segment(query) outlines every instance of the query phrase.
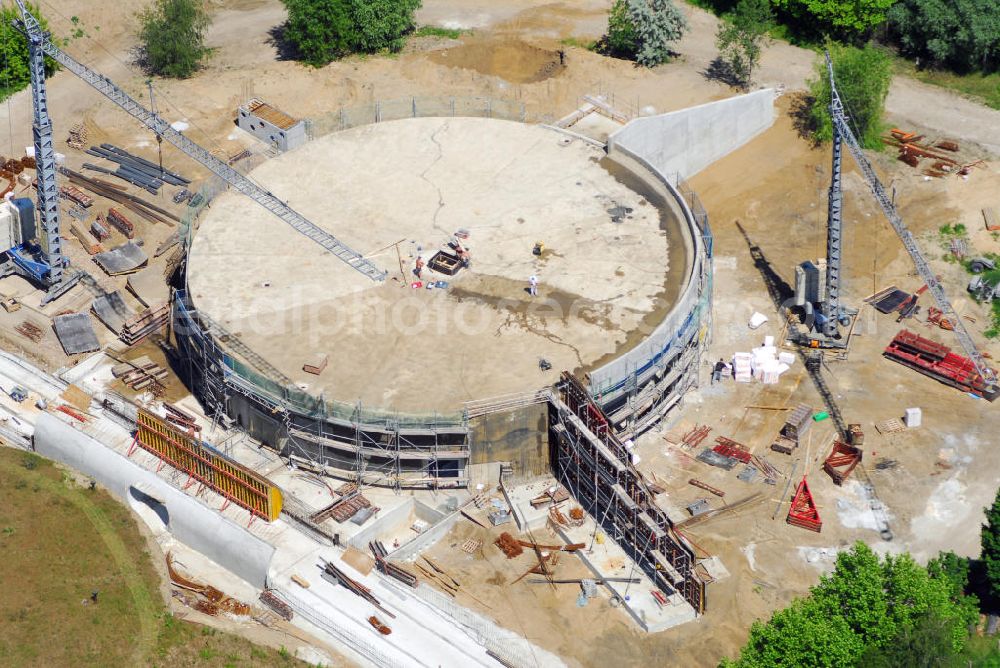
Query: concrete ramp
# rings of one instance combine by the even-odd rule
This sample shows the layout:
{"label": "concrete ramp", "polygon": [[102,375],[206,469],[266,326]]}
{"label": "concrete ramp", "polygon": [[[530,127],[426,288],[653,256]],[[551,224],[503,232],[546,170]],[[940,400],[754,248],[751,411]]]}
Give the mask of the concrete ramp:
{"label": "concrete ramp", "polygon": [[669,113],[635,119],[608,138],[609,153],[618,148],[643,159],[657,170],[666,175],[679,174],[682,178],[687,179],[742,145],[771,126],[776,118],[775,90],[771,88]]}

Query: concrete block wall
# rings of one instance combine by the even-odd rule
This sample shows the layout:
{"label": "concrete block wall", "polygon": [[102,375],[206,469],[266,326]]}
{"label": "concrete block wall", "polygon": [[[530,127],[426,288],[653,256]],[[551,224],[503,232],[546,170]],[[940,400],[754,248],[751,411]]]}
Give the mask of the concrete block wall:
{"label": "concrete block wall", "polygon": [[673,112],[635,119],[609,137],[608,144],[610,153],[618,144],[647,160],[654,168],[664,174],[678,174],[687,179],[742,145],[771,126],[776,118],[775,91],[770,88]]}
{"label": "concrete block wall", "polygon": [[251,112],[242,107],[238,110],[237,123],[238,127],[252,134],[263,141],[275,147],[282,152],[291,150],[305,143],[307,139],[305,124],[302,120],[285,130],[255,115]]}

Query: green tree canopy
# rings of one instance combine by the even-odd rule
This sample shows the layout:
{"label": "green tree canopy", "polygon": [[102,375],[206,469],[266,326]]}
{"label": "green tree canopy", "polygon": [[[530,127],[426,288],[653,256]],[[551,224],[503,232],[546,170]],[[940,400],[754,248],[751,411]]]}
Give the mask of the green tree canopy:
{"label": "green tree canopy", "polygon": [[145,66],[151,73],[167,77],[188,78],[199,68],[201,60],[209,51],[204,45],[204,33],[210,22],[201,0],[157,0],[154,4],[139,14],[141,28],[139,35]]}
{"label": "green tree canopy", "polygon": [[[836,46],[831,45],[830,49],[837,89],[857,139],[863,146],[874,149],[881,146],[882,116],[892,77],[892,65],[890,57],[881,50],[869,45],[863,48]],[[832,138],[832,127],[829,110],[831,95],[829,80],[824,58],[819,58],[816,63],[815,76],[808,84],[813,100],[810,113],[817,141],[827,141]]]}
{"label": "green tree canopy", "polygon": [[[30,83],[29,57],[27,39],[13,26],[13,22],[21,18],[20,10],[12,3],[0,8],[0,50],[3,54],[3,61],[0,65],[0,101],[14,93],[27,87]],[[44,31],[48,30],[47,21],[36,6],[26,1],[26,7],[36,17]],[[57,67],[56,63],[47,56],[45,62],[46,74],[52,74]]]}
{"label": "green tree canopy", "polygon": [[285,26],[284,39],[296,48],[302,60],[311,65],[318,67],[352,53],[374,53],[385,50],[396,52],[404,45],[405,36],[415,28],[413,14],[421,5],[421,0],[282,0],[288,12],[288,20]]}
{"label": "green tree canopy", "polygon": [[995,0],[901,0],[888,11],[890,32],[905,56],[919,58],[930,65],[944,66],[960,72],[979,70],[988,72],[1000,68],[1000,3]]}
{"label": "green tree canopy", "polygon": [[897,0],[772,0],[775,7],[792,19],[793,28],[807,34],[852,40],[865,35],[885,21],[887,11]]}
{"label": "green tree canopy", "polygon": [[967,627],[977,619],[975,601],[955,592],[953,583],[946,578],[933,577],[907,554],[881,558],[860,541],[850,550],[839,555],[833,573],[823,577],[806,598],[796,600],[787,608],[777,611],[767,623],[754,622],[748,640],[737,660],[723,660],[722,665],[729,668],[826,667],[837,668],[865,664],[860,660],[870,651],[873,657],[880,651],[902,640],[918,646],[921,641],[915,640],[914,628],[933,628],[940,643],[939,654],[949,656],[962,650],[968,637]]}
{"label": "green tree canopy", "polygon": [[720,57],[728,65],[736,79],[745,89],[750,87],[753,72],[760,60],[763,48],[768,41],[768,32],[773,25],[774,17],[769,0],[740,0],[732,12],[723,15],[716,36],[716,45],[720,52]]}
{"label": "green tree canopy", "polygon": [[992,606],[995,607],[1000,599],[1000,490],[997,495],[992,506],[985,509],[986,517],[986,523],[981,526],[981,554],[980,558]]}
{"label": "green tree canopy", "polygon": [[682,37],[688,26],[686,17],[672,0],[615,0],[609,15],[608,32],[604,39],[606,51],[612,55],[635,60],[639,64],[649,68],[667,62],[672,52],[672,45]]}

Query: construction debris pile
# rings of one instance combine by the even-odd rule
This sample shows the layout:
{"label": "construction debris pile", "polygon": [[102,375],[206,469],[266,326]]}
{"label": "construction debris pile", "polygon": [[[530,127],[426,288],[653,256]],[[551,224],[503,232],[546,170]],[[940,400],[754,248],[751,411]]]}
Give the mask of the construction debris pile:
{"label": "construction debris pile", "polygon": [[227,595],[223,592],[210,585],[200,583],[180,575],[174,567],[174,560],[172,553],[168,552],[166,558],[168,571],[171,583],[182,589],[193,593],[194,597],[189,599],[181,594],[180,598],[197,610],[206,614],[214,616],[224,611],[237,616],[250,616],[252,607]]}
{"label": "construction debris pile", "polygon": [[162,396],[164,390],[163,381],[168,376],[168,371],[161,367],[145,355],[135,360],[122,362],[112,367],[112,375],[130,388],[137,391],[143,390],[152,392],[153,396]]}
{"label": "construction debris pile", "polygon": [[381,572],[411,587],[416,587],[418,583],[417,576],[401,566],[388,560],[388,551],[380,540],[369,541],[369,547],[376,561],[376,568]]}
{"label": "construction debris pile", "polygon": [[16,331],[30,340],[35,343],[39,343],[43,334],[43,330],[36,325],[26,320],[14,328]]}
{"label": "construction debris pile", "polygon": [[318,524],[330,518],[340,523],[350,521],[355,524],[361,525],[378,512],[380,508],[373,506],[369,500],[363,496],[356,483],[350,482],[342,485],[334,491],[336,498],[331,504],[313,514],[309,519]]}
{"label": "construction debris pile", "polygon": [[[898,159],[911,167],[918,168],[924,159],[933,161],[930,166],[923,169],[922,173],[929,177],[939,178],[952,174],[968,177],[973,167],[984,168],[984,160],[979,160],[964,164],[957,159],[960,148],[956,141],[942,140],[923,142],[925,136],[893,127],[889,136],[883,138],[884,143],[899,150]],[[956,156],[954,158],[941,152],[941,150]]]}
{"label": "construction debris pile", "polygon": [[[127,186],[117,185],[107,181],[95,178],[91,178],[65,167],[60,167],[59,172],[68,178],[70,182],[93,193],[119,203],[149,222],[170,225],[180,221],[179,217],[169,211],[136,196],[124,192]],[[126,230],[121,230],[124,234]]]}

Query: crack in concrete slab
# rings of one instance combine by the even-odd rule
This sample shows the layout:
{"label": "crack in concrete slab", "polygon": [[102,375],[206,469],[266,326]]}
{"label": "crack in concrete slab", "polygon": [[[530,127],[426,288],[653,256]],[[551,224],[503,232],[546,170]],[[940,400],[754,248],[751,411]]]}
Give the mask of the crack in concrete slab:
{"label": "crack in concrete slab", "polygon": [[438,197],[438,205],[434,213],[432,220],[433,228],[450,235],[452,233],[439,226],[437,221],[439,213],[445,205],[442,190],[437,184],[427,177],[427,173],[439,162],[443,159],[443,148],[437,138],[438,134],[448,129],[450,123],[446,122],[431,134],[430,139],[434,143],[438,150],[438,154],[428,167],[419,174],[419,177],[436,190]]}

